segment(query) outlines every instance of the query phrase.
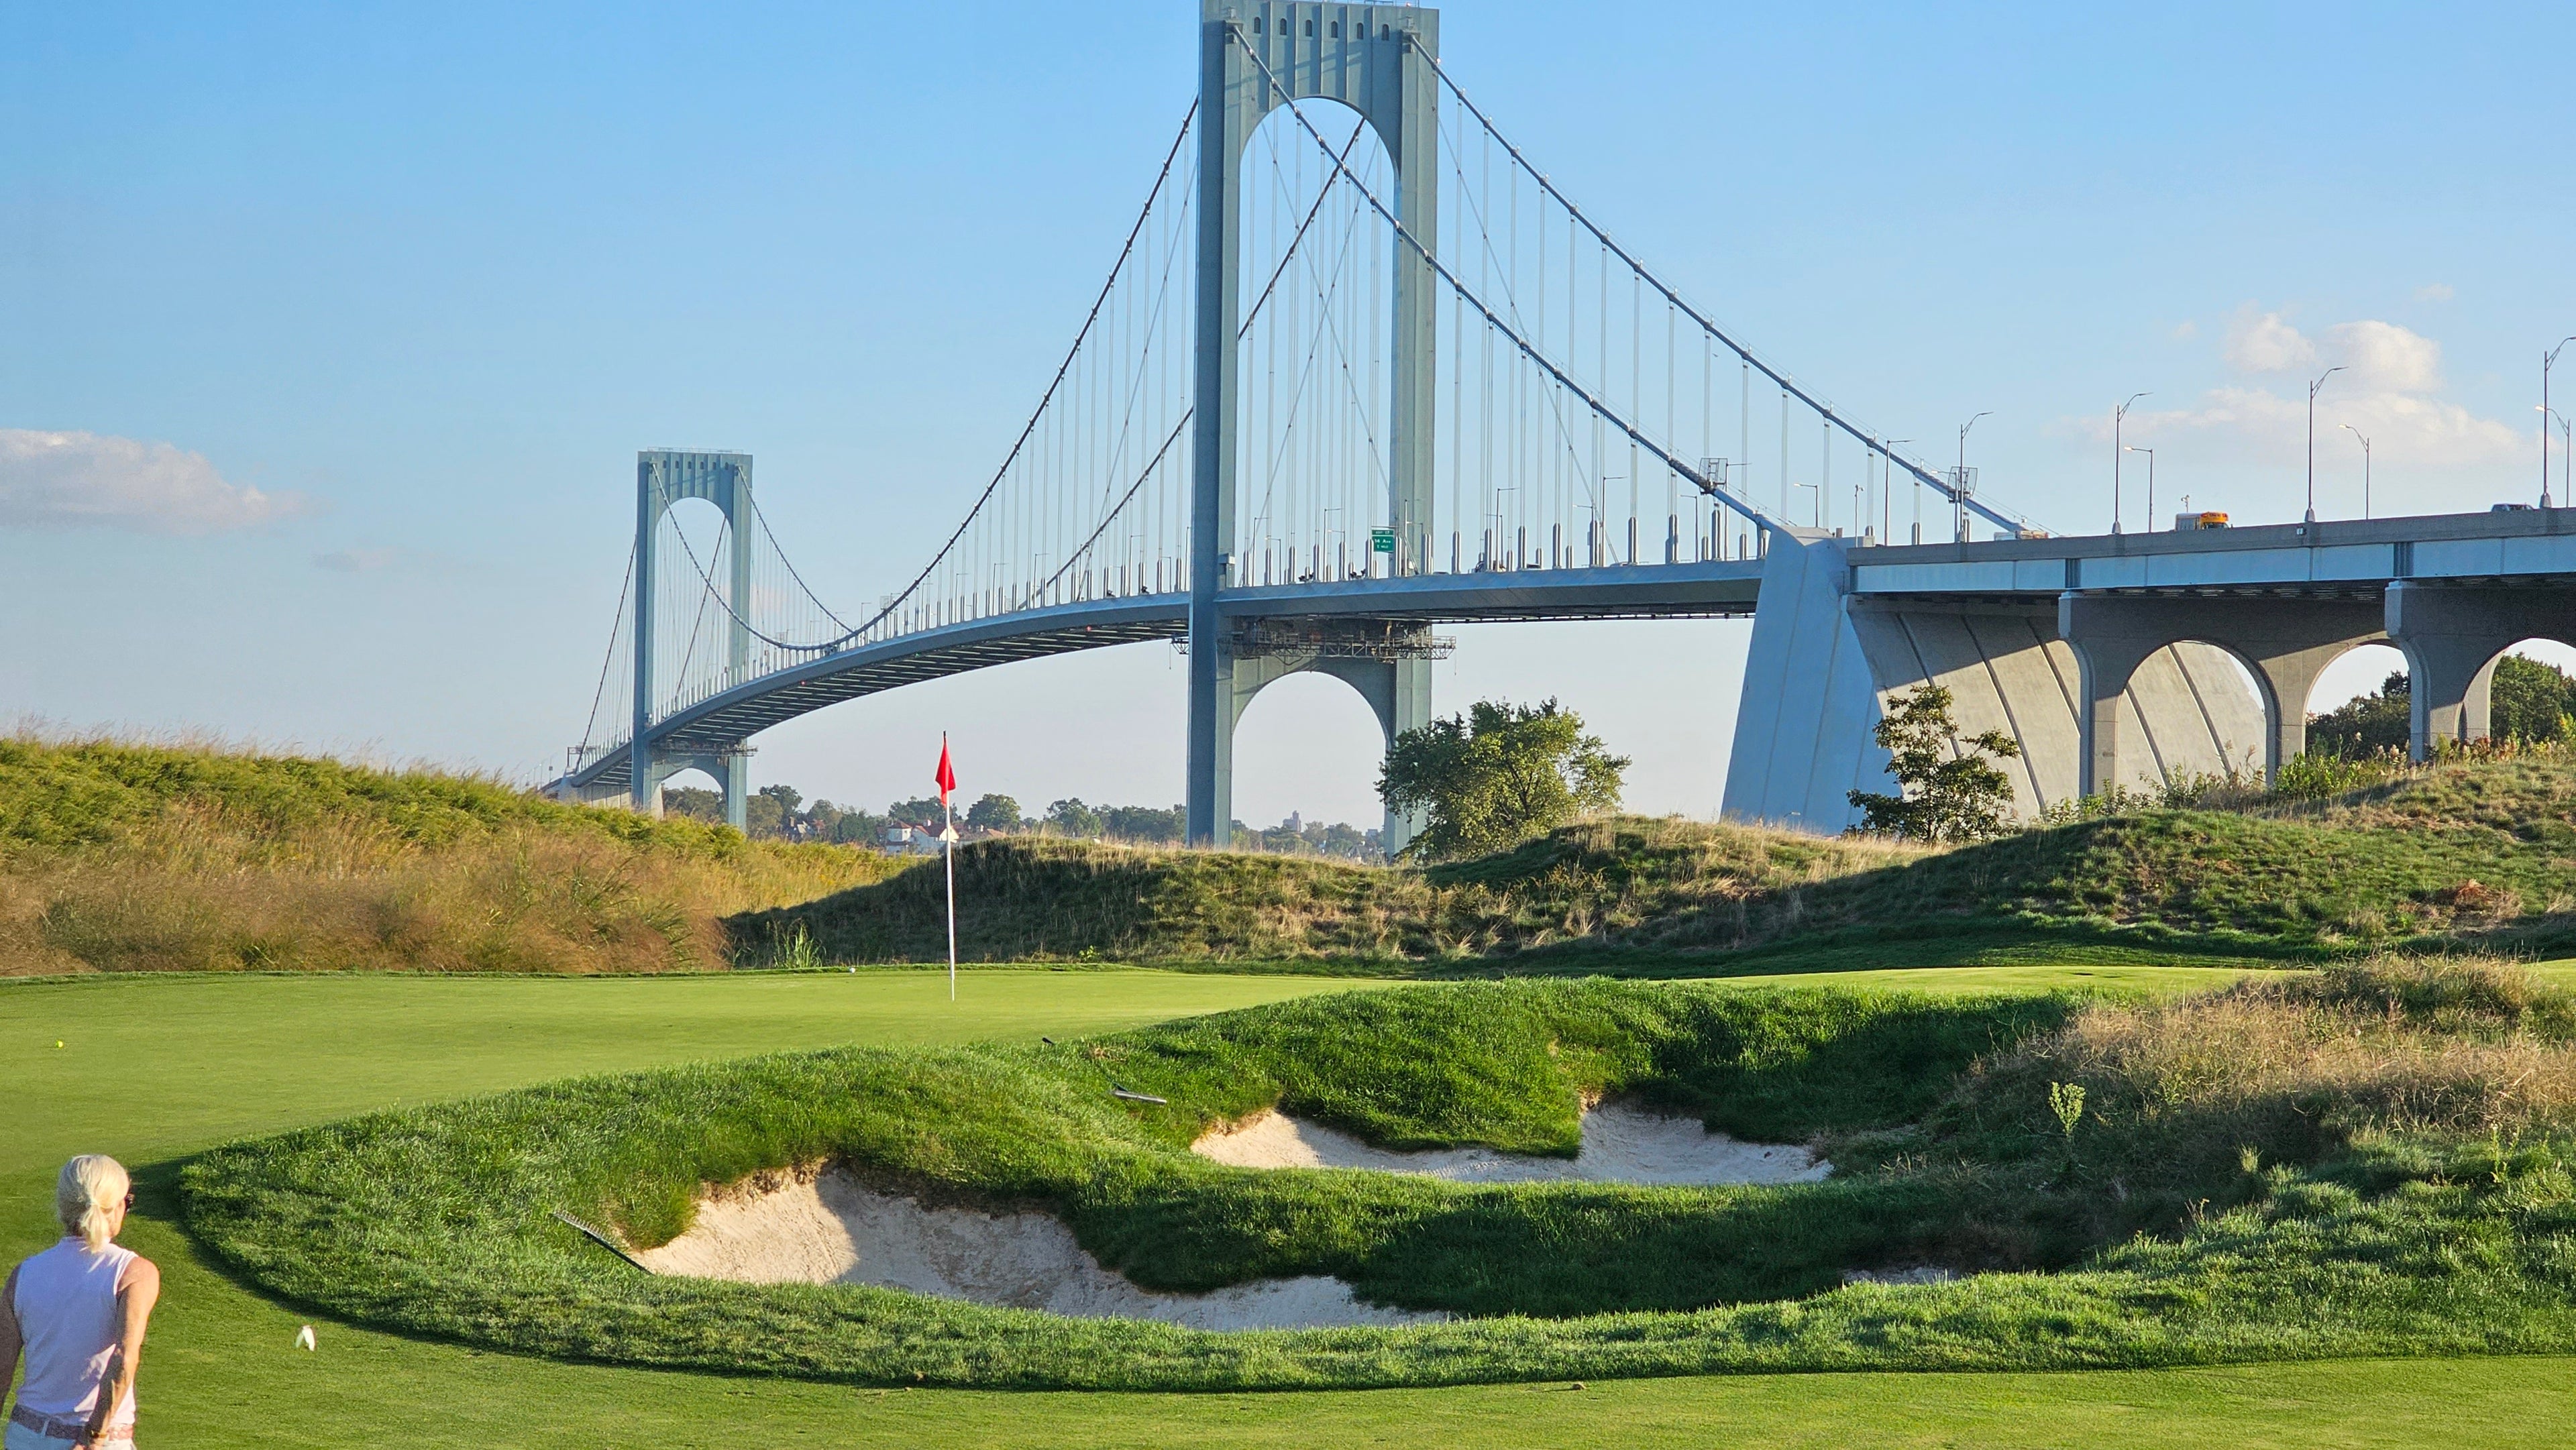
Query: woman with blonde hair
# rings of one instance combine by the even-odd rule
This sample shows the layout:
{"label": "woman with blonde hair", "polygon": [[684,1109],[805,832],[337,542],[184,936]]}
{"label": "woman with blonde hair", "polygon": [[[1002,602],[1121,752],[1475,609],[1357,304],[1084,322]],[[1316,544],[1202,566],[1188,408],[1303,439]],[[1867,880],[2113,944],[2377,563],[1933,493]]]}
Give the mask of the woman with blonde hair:
{"label": "woman with blonde hair", "polygon": [[23,1354],[27,1368],[0,1450],[82,1450],[133,1445],[136,1414],[134,1390],[141,1346],[160,1285],[159,1269],[149,1261],[114,1243],[134,1199],[128,1173],[114,1158],[86,1154],[68,1161],[58,1179],[55,1211],[66,1235],[58,1244],[23,1261],[12,1271],[0,1296],[0,1394],[5,1392]]}

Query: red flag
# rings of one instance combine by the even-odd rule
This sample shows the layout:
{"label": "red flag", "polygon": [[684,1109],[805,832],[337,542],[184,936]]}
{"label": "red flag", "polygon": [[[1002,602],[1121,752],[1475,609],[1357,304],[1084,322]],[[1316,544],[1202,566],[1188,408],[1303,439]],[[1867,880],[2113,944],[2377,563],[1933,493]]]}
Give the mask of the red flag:
{"label": "red flag", "polygon": [[951,761],[947,739],[943,732],[941,753],[934,779],[939,789],[939,797],[944,810],[948,807],[951,794],[956,790],[957,784]]}

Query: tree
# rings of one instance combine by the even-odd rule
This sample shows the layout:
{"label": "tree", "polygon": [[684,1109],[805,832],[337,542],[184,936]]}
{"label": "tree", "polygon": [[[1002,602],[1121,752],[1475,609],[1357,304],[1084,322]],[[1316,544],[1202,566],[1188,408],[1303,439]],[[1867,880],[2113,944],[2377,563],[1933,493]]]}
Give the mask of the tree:
{"label": "tree", "polygon": [[1987,757],[2010,760],[2021,753],[2016,740],[1996,729],[1963,739],[1951,716],[1952,694],[1944,687],[1928,684],[1891,699],[1873,735],[1877,743],[1891,753],[1890,771],[1900,786],[1896,795],[1849,790],[1848,801],[1865,812],[1860,831],[1933,842],[1977,840],[2003,833],[2012,799],[2009,777]]}
{"label": "tree", "polygon": [[937,830],[945,823],[941,804],[937,797],[920,797],[891,803],[885,813],[892,822]]}
{"label": "tree", "polygon": [[1137,806],[1102,806],[1097,811],[1105,835],[1124,841],[1146,844],[1177,844],[1185,837],[1186,813],[1184,806],[1176,805],[1166,810]]}
{"label": "tree", "polygon": [[847,810],[836,815],[828,831],[828,839],[834,843],[873,846],[878,844],[888,823],[884,818],[860,810]]}
{"label": "tree", "polygon": [[[2549,741],[2563,738],[2567,716],[2576,713],[2576,683],[2565,672],[2541,662],[2510,654],[2497,658],[2491,680],[2489,737],[2496,740]],[[2409,749],[2411,737],[2411,683],[2407,673],[2390,673],[2377,694],[2360,696],[2331,711],[2310,717],[2307,749],[2310,754],[2355,759]]]}
{"label": "tree", "polygon": [[663,806],[665,814],[721,825],[725,819],[721,792],[701,787],[664,787]]}
{"label": "tree", "polygon": [[1552,698],[1533,708],[1501,701],[1478,701],[1467,713],[1400,733],[1382,769],[1378,792],[1391,812],[1424,812],[1428,822],[1404,853],[1434,860],[1503,850],[1581,815],[1616,810],[1628,758],[1609,755],[1599,738],[1585,734],[1581,719]]}
{"label": "tree", "polygon": [[2497,659],[2490,689],[2490,739],[2543,742],[2560,738],[2563,720],[2576,710],[2576,684],[2564,672],[2540,662],[2511,654]]}
{"label": "tree", "polygon": [[1077,798],[1057,800],[1047,808],[1043,821],[1047,829],[1056,834],[1083,839],[1097,837],[1103,834],[1102,817]]}
{"label": "tree", "polygon": [[2378,693],[2358,696],[2334,710],[2310,717],[2306,753],[2356,760],[2408,748],[2411,729],[2410,677],[2402,671],[2388,675]]}
{"label": "tree", "polygon": [[1020,807],[1013,797],[996,793],[988,793],[976,801],[966,812],[965,819],[968,826],[979,830],[1000,832],[1019,829],[1023,822]]}

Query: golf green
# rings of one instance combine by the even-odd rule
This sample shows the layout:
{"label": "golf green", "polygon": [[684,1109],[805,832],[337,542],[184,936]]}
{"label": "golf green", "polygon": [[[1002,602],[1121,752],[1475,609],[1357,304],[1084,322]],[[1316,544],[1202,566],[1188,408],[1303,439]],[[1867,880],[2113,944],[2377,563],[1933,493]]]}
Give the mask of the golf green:
{"label": "golf green", "polygon": [[[107,1150],[148,1171],[127,1242],[163,1263],[168,1281],[143,1379],[146,1442],[196,1446],[901,1444],[1157,1445],[1482,1442],[1492,1445],[1699,1444],[2320,1445],[2520,1445],[2576,1410],[2576,1361],[2356,1362],[2097,1374],[1759,1376],[1334,1394],[1172,1396],[859,1391],[816,1384],[564,1365],[320,1324],[318,1353],[292,1348],[301,1313],[244,1291],[193,1252],[167,1219],[171,1161],[228,1137],[575,1074],[840,1042],[930,1042],[1090,1032],[1369,983],[1289,977],[984,970],[967,974],[952,1007],[943,976],[915,972],[599,980],[370,977],[123,978],[1,985],[0,1256],[13,1260],[48,1240],[51,1174],[67,1153]],[[1885,985],[1930,988],[2115,979],[2138,987],[2206,984],[2137,967],[1883,973]]]}

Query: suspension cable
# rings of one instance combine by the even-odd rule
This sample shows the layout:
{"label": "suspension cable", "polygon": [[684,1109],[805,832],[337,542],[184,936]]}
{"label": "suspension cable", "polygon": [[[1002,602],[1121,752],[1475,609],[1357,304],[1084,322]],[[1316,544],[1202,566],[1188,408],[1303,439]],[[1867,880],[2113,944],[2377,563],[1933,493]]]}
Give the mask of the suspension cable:
{"label": "suspension cable", "polygon": [[[2026,521],[2003,513],[1969,495],[1960,493],[1914,461],[1894,454],[1887,444],[1842,417],[1832,407],[1812,395],[1705,316],[1617,243],[1544,174],[1537,170],[1426,49],[1423,59],[1451,95],[1537,184],[1609,250],[1656,289],[1671,304],[1730,349],[1746,363],[1866,447],[1888,457],[1926,484],[1998,525],[2019,530],[2028,526]],[[1258,63],[1260,56],[1239,40]]]}
{"label": "suspension cable", "polygon": [[[614,627],[595,692],[593,706],[582,745],[587,749],[597,731],[600,709],[604,701],[605,685],[618,653],[618,641]],[[625,619],[628,600],[633,592],[639,547],[631,544],[629,562],[614,617]]]}
{"label": "suspension cable", "polygon": [[794,646],[826,653],[860,637],[888,617],[935,573],[1008,474],[1072,368],[1150,218],[1195,120],[1199,105],[1194,99],[1147,199],[1086,319],[1034,412],[971,510],[927,566],[874,617],[838,638],[813,646]]}
{"label": "suspension cable", "polygon": [[[1483,315],[1490,326],[1504,335],[1522,354],[1552,377],[1558,385],[1578,398],[1683,477],[1768,530],[1784,531],[1786,527],[1749,502],[1732,496],[1627,421],[1528,342],[1458,279],[1379,197],[1337,160],[1336,169],[1442,281]],[[1266,80],[1283,96],[1288,93],[1262,56],[1252,48],[1237,26],[1228,35],[1261,70]],[[1282,102],[1315,144],[1329,156],[1332,150],[1294,99]]]}

